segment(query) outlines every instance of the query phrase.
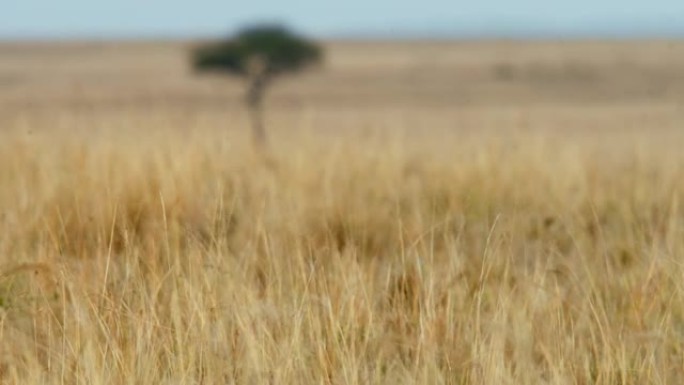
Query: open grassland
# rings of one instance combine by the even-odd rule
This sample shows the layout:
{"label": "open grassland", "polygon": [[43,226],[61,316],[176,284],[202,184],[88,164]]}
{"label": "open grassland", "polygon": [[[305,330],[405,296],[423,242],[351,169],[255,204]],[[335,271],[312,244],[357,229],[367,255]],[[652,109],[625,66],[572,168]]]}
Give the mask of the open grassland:
{"label": "open grassland", "polygon": [[[684,88],[676,65],[684,59],[682,43],[524,43],[332,44],[327,68],[284,82],[271,96],[267,119],[273,135],[268,156],[252,152],[235,82],[198,81],[185,72],[184,51],[177,45],[2,46],[0,76],[6,82],[0,94],[0,384],[678,384],[684,376],[684,114]],[[440,53],[432,63],[425,52]]]}

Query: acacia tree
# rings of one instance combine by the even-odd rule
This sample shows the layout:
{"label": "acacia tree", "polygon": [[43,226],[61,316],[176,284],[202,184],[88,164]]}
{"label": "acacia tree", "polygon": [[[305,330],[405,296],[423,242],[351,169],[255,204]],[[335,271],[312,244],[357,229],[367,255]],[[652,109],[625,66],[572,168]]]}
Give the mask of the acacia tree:
{"label": "acacia tree", "polygon": [[268,140],[263,122],[263,101],[265,92],[275,78],[287,74],[297,72],[320,61],[322,54],[321,48],[314,43],[298,36],[284,27],[264,25],[251,27],[242,30],[234,38],[200,47],[193,54],[193,63],[195,70],[202,72],[218,72],[241,77],[246,80],[247,87],[245,95],[245,101],[249,109],[252,125],[253,138],[257,146],[264,146]]}

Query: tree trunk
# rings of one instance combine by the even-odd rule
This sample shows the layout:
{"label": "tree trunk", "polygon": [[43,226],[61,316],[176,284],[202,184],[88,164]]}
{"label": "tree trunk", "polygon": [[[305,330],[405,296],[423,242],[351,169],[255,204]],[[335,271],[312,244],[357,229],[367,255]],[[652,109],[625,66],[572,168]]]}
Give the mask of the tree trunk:
{"label": "tree trunk", "polygon": [[260,148],[265,148],[269,144],[263,119],[263,99],[266,82],[265,76],[256,76],[250,81],[249,88],[246,96],[252,128],[252,137],[255,147]]}

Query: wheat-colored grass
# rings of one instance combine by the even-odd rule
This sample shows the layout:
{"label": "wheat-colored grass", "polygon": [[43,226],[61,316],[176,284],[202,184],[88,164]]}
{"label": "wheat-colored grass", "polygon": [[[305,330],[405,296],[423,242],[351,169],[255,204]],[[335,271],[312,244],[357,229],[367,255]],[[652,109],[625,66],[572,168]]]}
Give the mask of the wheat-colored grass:
{"label": "wheat-colored grass", "polygon": [[391,134],[285,142],[266,160],[236,146],[245,138],[207,133],[193,137],[156,131],[139,135],[134,142],[126,135],[57,138],[51,134],[27,138],[10,134],[3,136],[0,182],[2,274],[0,280],[2,350],[0,372],[3,383],[29,384],[204,383],[542,383],[559,384],[674,383],[682,376],[684,319],[682,209],[684,158],[623,138],[622,146],[571,141],[555,144],[548,137],[528,136],[424,139],[421,147]]}
{"label": "wheat-colored grass", "polygon": [[[12,106],[4,111],[0,144],[0,384],[677,384],[684,375],[684,158],[680,151],[684,136],[676,128],[680,111],[666,104],[631,113],[614,106],[587,109],[553,106],[536,114],[523,107],[446,110],[375,107],[339,109],[317,106],[271,110],[272,147],[268,155],[253,153],[248,145],[244,116],[236,110],[226,115],[196,107],[178,108],[117,105],[111,99],[91,105]],[[550,123],[577,125],[576,121],[607,126],[596,132],[545,127]]]}

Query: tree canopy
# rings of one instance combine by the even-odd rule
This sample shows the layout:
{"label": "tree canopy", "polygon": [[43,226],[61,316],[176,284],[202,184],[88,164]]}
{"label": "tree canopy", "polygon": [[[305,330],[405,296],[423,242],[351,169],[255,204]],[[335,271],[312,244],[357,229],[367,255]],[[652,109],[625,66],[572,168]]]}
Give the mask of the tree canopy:
{"label": "tree canopy", "polygon": [[213,71],[245,76],[262,76],[271,77],[285,73],[295,72],[321,60],[322,52],[316,44],[298,36],[282,26],[269,26],[250,27],[241,31],[232,39],[211,44],[201,47],[194,54],[194,68],[199,71]]}

